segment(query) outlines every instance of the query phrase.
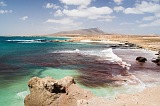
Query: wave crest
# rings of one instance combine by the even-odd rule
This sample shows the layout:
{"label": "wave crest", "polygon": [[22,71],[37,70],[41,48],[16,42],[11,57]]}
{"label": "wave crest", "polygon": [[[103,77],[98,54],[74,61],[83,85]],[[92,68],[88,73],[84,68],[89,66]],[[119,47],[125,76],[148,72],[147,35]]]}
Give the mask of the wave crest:
{"label": "wave crest", "polygon": [[47,41],[48,40],[42,39],[36,39],[34,40],[7,40],[5,41],[10,42],[23,43],[43,43]]}

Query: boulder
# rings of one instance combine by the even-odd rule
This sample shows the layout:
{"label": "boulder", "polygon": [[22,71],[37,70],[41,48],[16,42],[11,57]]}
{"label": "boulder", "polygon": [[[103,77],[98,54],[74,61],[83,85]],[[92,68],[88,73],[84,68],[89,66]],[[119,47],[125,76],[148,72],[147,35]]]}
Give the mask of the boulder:
{"label": "boulder", "polygon": [[88,90],[84,90],[77,86],[75,83],[74,79],[71,77],[66,77],[62,79],[58,80],[54,79],[50,77],[42,78],[34,77],[29,80],[28,85],[30,92],[30,94],[26,96],[24,102],[25,106],[76,106],[79,100],[87,100],[93,97],[95,96],[90,92]]}
{"label": "boulder", "polygon": [[139,57],[136,58],[136,62],[137,61],[141,63],[144,63],[148,60],[144,57],[139,56]]}
{"label": "boulder", "polygon": [[160,66],[160,58],[156,58],[158,59],[152,59],[151,61],[157,65]]}

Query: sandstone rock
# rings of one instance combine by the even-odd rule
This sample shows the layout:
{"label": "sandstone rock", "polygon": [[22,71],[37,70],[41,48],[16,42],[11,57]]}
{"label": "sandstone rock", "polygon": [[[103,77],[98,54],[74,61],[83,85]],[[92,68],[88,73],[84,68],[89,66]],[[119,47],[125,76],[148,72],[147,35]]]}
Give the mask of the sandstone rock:
{"label": "sandstone rock", "polygon": [[56,80],[50,77],[43,78],[33,77],[33,78],[29,80],[28,85],[30,90],[30,94],[26,96],[24,101],[25,105],[26,106],[74,106],[78,105],[78,104],[80,100],[84,100],[86,101],[91,98],[95,96],[90,92],[86,90],[84,90],[78,87],[75,83],[74,79],[71,77],[66,77],[62,79],[58,80]]}

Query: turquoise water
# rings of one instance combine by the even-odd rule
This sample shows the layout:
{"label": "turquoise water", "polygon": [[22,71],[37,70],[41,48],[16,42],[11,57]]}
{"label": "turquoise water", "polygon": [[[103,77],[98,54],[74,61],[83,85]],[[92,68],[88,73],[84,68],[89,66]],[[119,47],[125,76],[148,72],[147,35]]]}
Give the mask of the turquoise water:
{"label": "turquoise water", "polygon": [[[76,43],[69,43],[47,42],[35,42],[33,41],[37,39],[54,40],[64,40],[69,38],[62,38],[40,37],[11,37],[1,36],[0,39],[0,105],[3,106],[22,106],[23,104],[24,98],[29,92],[27,84],[29,79],[34,76],[42,77],[49,76],[53,77],[57,79],[60,79],[66,76],[72,76],[76,78],[80,73],[81,72],[77,71],[78,64],[73,65],[75,64],[70,65],[69,63],[64,64],[60,62],[64,60],[61,58],[62,60],[53,61],[59,57],[53,55],[52,52],[62,50],[70,50],[79,49],[83,50],[95,48],[99,47],[103,47],[100,45],[95,46],[90,44]],[[56,65],[56,64],[60,64],[61,65]]]}
{"label": "turquoise water", "polygon": [[132,92],[143,89],[146,85],[144,84],[146,76],[140,76],[143,75],[148,75],[147,80],[151,79],[156,78],[155,80],[160,83],[159,72],[159,67],[149,62],[143,66],[138,65],[135,61],[136,56],[142,55],[148,58],[154,56],[154,54],[148,51],[142,50],[135,50],[127,48],[120,49],[113,49],[113,53],[114,52],[124,60],[132,65],[130,71],[140,79],[143,83],[138,86],[131,85],[116,87],[107,85],[113,82],[110,78],[120,70],[123,70],[123,68],[116,64],[112,64],[108,61],[104,61],[104,55],[113,56],[113,60],[117,56],[110,51],[102,51],[108,49],[110,46],[113,47],[112,45],[90,44],[83,43],[55,42],[50,42],[50,40],[64,40],[69,38],[38,37],[11,37],[1,36],[0,39],[0,106],[23,106],[24,98],[29,92],[27,83],[29,79],[35,76],[39,77],[43,77],[50,76],[56,79],[60,79],[66,76],[70,76],[74,77],[78,85],[84,88],[89,90],[98,96],[108,97],[112,97],[120,93],[128,92]]}

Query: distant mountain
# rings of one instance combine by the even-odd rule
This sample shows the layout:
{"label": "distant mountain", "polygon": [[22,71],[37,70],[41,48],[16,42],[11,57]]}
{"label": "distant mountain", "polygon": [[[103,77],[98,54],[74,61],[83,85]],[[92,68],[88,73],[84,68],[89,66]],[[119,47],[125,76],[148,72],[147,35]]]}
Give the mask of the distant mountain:
{"label": "distant mountain", "polygon": [[88,29],[83,29],[68,31],[64,31],[53,34],[55,35],[104,35],[105,33],[105,32],[98,28],[92,28]]}

